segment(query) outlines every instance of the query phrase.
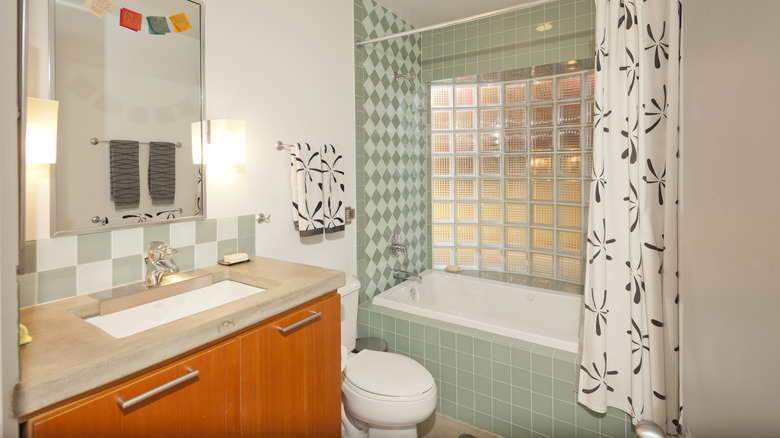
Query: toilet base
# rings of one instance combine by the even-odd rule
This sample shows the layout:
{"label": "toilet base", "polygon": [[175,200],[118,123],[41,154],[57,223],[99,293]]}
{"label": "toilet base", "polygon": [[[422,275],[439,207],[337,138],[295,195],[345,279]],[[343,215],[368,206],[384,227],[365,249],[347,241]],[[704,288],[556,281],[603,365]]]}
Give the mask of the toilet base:
{"label": "toilet base", "polygon": [[369,427],[368,438],[418,438],[417,429],[417,425],[413,423],[413,425],[405,427],[394,428],[374,426]]}

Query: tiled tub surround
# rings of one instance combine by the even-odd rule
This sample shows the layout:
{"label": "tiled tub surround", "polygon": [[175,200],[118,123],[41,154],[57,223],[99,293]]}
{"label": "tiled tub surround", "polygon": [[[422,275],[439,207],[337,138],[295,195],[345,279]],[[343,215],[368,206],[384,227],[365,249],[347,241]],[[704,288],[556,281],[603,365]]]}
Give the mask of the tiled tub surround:
{"label": "tiled tub surround", "polygon": [[149,242],[157,240],[169,244],[180,252],[173,259],[181,271],[215,264],[227,254],[244,252],[250,255],[255,255],[255,224],[253,215],[235,217],[174,223],[75,236],[60,237],[27,242],[25,246],[25,274],[18,276],[20,291],[20,306],[24,307],[93,292],[144,279],[146,274],[144,262]]}
{"label": "tiled tub surround", "polygon": [[408,356],[425,366],[435,378],[439,396],[436,411],[504,437],[522,438],[551,437],[561,438],[588,437],[629,438],[635,436],[629,415],[611,408],[605,416],[594,413],[576,403],[575,382],[576,354],[469,328],[363,303],[358,313],[358,337],[378,336],[387,341],[389,351]]}
{"label": "tiled tub surround", "polygon": [[[392,268],[397,266],[409,271],[422,271],[428,266],[429,245],[426,237],[427,169],[426,101],[424,84],[416,80],[414,85],[404,79],[394,80],[394,73],[421,75],[420,35],[412,35],[379,43],[355,48],[356,150],[357,214],[357,261],[358,275],[362,286],[360,301],[365,301],[377,291],[385,290],[396,283],[390,273]],[[411,29],[409,24],[372,0],[354,0],[355,37],[357,41]],[[387,248],[394,233],[400,234],[408,248],[409,261],[393,258]]]}
{"label": "tiled tub surround", "polygon": [[[550,64],[592,57],[595,44],[595,3],[591,0],[562,0],[544,5],[422,33],[422,79],[425,84],[432,81],[544,64]],[[550,28],[541,32],[536,28],[549,23]]]}

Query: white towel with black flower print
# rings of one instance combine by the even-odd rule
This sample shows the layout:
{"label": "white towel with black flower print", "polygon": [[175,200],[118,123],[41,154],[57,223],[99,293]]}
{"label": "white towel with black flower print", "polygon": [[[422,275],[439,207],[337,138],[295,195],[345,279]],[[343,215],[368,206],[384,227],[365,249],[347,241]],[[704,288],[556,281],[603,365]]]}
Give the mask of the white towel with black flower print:
{"label": "white towel with black flower print", "polygon": [[343,156],[335,146],[325,144],[322,149],[321,154],[322,187],[324,230],[325,233],[332,233],[344,231],[345,221],[345,210],[343,201],[344,193],[344,185],[343,180],[344,176],[343,165]]}
{"label": "white towel with black flower print", "polygon": [[302,237],[343,231],[345,223],[345,211],[343,202],[344,186],[343,157],[336,147],[332,145],[312,146],[308,143],[299,144],[291,150],[291,177],[293,220],[296,227]]}
{"label": "white towel with black flower print", "polygon": [[321,158],[321,151],[319,147],[313,147],[307,143],[298,143],[291,151],[291,182],[293,217],[294,224],[301,237],[311,236],[323,233],[324,227]]}

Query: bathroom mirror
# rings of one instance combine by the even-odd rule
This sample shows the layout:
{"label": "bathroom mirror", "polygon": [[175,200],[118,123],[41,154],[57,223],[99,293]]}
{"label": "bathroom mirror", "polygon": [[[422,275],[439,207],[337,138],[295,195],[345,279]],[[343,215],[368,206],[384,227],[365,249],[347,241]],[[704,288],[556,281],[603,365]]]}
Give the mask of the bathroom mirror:
{"label": "bathroom mirror", "polygon": [[[52,236],[81,234],[142,225],[203,218],[203,169],[193,161],[193,148],[201,149],[201,144],[192,144],[192,125],[203,120],[203,35],[201,2],[190,0],[125,0],[119,1],[49,0],[50,94],[59,104],[56,165],[51,166],[50,224]],[[99,17],[106,5],[113,6],[111,12]],[[182,13],[188,23],[174,25]],[[111,144],[118,140],[130,141],[130,145]],[[175,144],[160,147],[155,142]]]}

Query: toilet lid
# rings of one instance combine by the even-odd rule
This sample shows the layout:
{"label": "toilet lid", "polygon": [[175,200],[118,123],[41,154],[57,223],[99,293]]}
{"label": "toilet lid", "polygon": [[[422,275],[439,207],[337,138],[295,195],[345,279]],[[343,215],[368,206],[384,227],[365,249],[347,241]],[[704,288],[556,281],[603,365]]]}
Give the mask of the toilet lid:
{"label": "toilet lid", "polygon": [[419,395],[430,389],[434,384],[433,378],[427,369],[412,359],[398,354],[368,350],[363,350],[348,361],[345,371],[345,378],[362,390],[376,394],[385,396],[406,397]]}

